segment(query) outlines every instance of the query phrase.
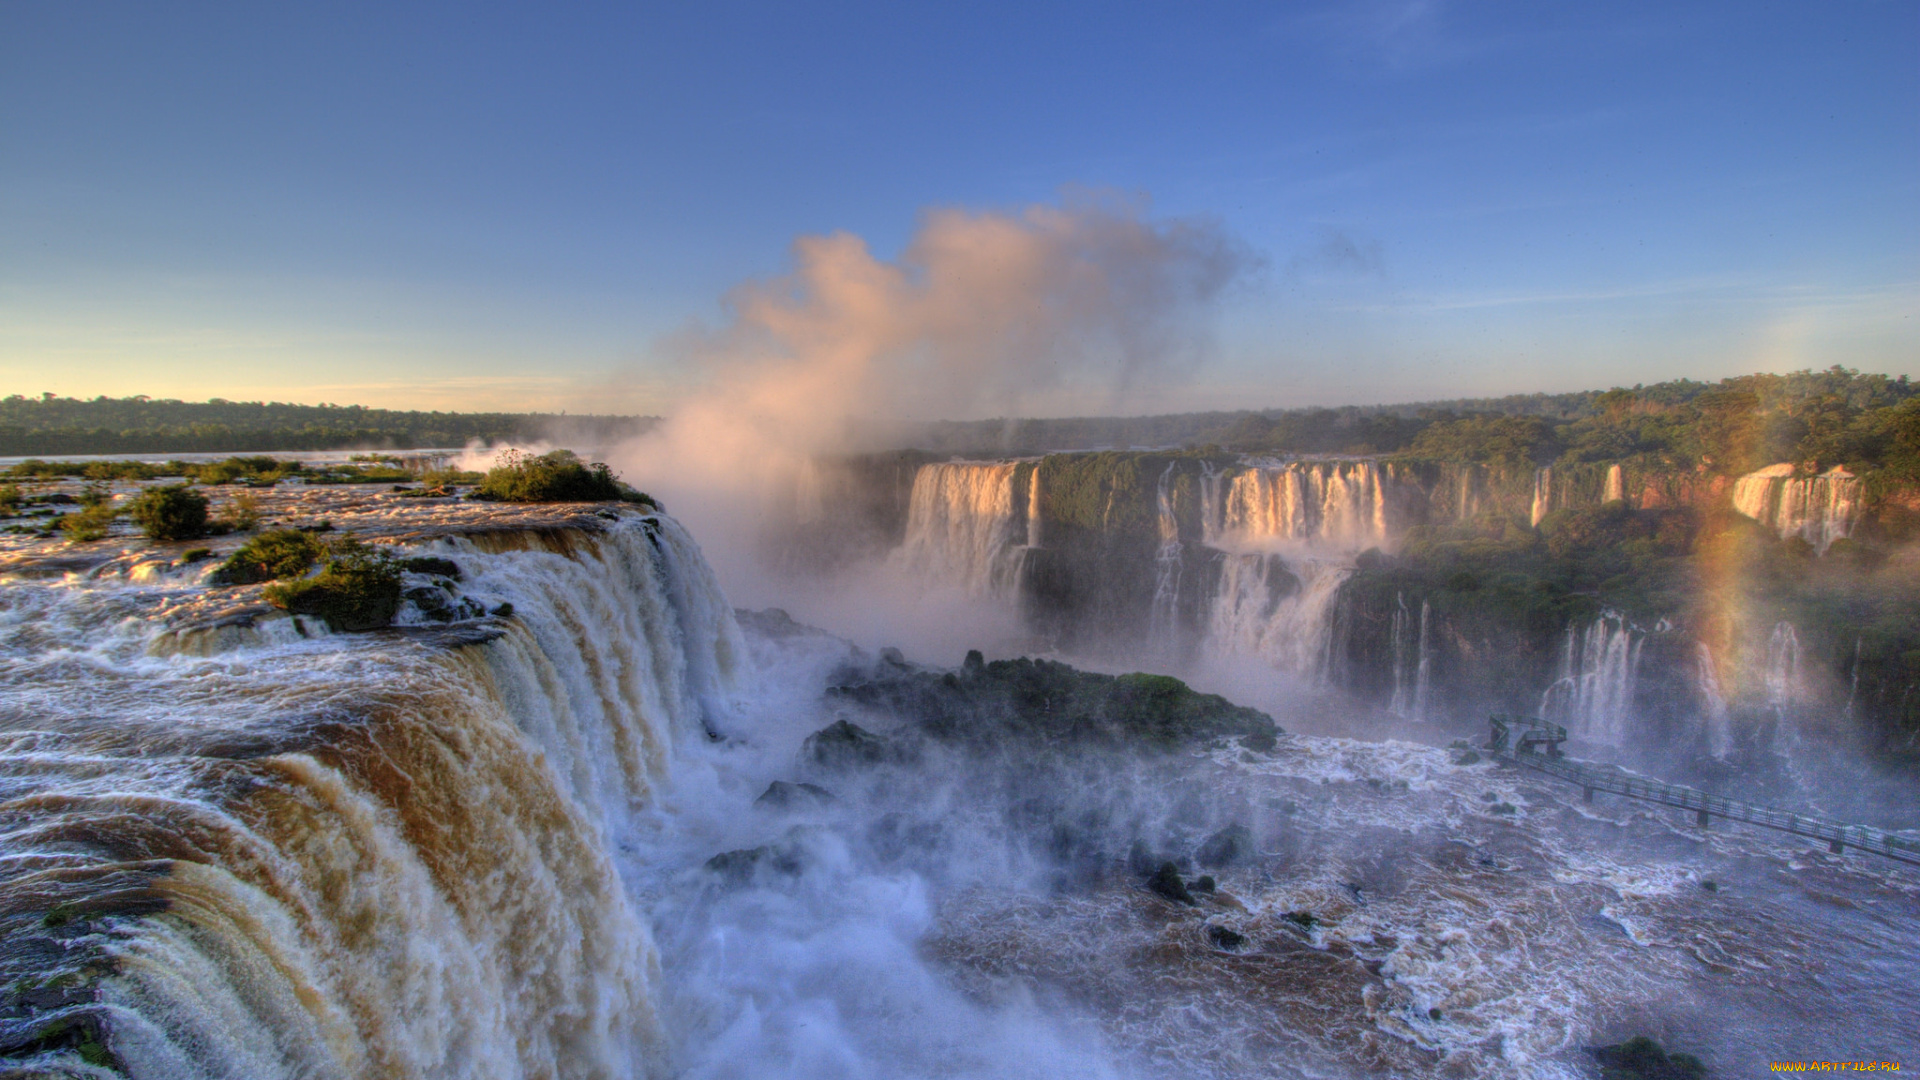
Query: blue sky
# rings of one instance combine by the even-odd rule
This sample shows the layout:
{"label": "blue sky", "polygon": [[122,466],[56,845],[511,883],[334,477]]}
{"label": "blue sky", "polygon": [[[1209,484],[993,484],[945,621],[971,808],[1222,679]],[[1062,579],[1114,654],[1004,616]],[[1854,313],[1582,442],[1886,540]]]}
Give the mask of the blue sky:
{"label": "blue sky", "polygon": [[[1084,187],[1149,200],[1154,218],[1210,218],[1260,258],[1216,308],[1211,360],[1137,410],[1365,402],[1599,386],[1836,364],[1920,376],[1920,10],[1914,0],[1700,4],[1066,4],[332,5],[0,3],[0,367],[5,391],[352,402],[401,407],[668,411],[697,378],[661,344],[691,324],[718,324],[728,288],[786,271],[796,236],[846,230],[891,258],[931,207],[1016,210]],[[1073,399],[1040,399],[1027,411],[1076,412]]]}

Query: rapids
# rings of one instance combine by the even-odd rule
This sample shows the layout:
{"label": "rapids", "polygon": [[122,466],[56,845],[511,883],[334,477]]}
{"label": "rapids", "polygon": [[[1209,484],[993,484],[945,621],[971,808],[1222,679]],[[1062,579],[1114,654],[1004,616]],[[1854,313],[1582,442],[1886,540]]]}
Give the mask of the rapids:
{"label": "rapids", "polygon": [[[1584,1076],[1583,1046],[1648,1031],[1732,1076],[1786,1050],[1896,1059],[1917,1020],[1905,991],[1920,974],[1920,879],[1906,869],[1731,827],[1701,832],[1665,811],[1604,802],[1432,746],[1292,734],[1273,744],[1049,755],[988,746],[833,764],[807,749],[807,736],[841,720],[892,739],[903,719],[834,690],[912,666],[769,612],[734,613],[692,538],[666,514],[592,507],[509,508],[360,491],[270,494],[267,514],[454,561],[459,580],[408,578],[490,613],[439,624],[414,605],[388,631],[340,635],[264,607],[255,587],[210,588],[210,561],[123,537],[87,549],[9,539],[0,601],[0,1069],[76,1077],[1141,1077]],[[1039,537],[1031,468],[957,466],[930,489],[954,515],[926,506],[916,559],[982,588]],[[1305,619],[1346,563],[1231,551],[1236,635]],[[1568,647],[1568,672],[1596,725],[1607,723],[1622,626],[1586,628]],[[1428,614],[1407,603],[1396,634],[1396,698],[1417,717],[1429,692]],[[1129,843],[1218,881],[1189,906],[1143,889]],[[1786,631],[1776,631],[1783,702],[1795,676]],[[1852,1018],[1848,1043],[1825,1050],[1829,1014]]]}

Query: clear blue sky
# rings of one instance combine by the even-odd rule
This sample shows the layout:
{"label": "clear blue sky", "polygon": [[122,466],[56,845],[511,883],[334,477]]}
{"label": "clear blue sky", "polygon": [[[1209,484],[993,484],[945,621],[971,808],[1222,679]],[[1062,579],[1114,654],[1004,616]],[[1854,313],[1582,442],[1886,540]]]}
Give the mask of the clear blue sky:
{"label": "clear blue sky", "polygon": [[0,392],[259,398],[450,408],[668,409],[686,383],[658,343],[691,320],[717,322],[729,286],[784,270],[796,235],[846,229],[890,257],[927,207],[1016,208],[1083,186],[1146,196],[1156,217],[1209,216],[1265,259],[1219,308],[1216,356],[1165,408],[1377,401],[1605,385],[1832,364],[1920,375],[1920,3],[1898,0],[1789,3],[917,4],[120,4],[0,2]]}

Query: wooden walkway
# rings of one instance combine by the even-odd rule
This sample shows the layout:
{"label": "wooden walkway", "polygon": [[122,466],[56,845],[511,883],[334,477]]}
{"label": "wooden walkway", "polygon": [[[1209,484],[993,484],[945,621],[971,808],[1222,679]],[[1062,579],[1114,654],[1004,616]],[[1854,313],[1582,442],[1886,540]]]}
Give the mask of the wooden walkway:
{"label": "wooden walkway", "polygon": [[1827,842],[1830,852],[1839,853],[1850,847],[1920,867],[1920,842],[1876,829],[1832,822],[1714,796],[1696,790],[1637,777],[1568,760],[1559,752],[1559,744],[1568,738],[1565,729],[1537,719],[1506,716],[1491,717],[1493,736],[1486,748],[1499,759],[1539,771],[1582,787],[1589,803],[1597,791],[1695,811],[1697,824],[1704,829],[1715,816]]}

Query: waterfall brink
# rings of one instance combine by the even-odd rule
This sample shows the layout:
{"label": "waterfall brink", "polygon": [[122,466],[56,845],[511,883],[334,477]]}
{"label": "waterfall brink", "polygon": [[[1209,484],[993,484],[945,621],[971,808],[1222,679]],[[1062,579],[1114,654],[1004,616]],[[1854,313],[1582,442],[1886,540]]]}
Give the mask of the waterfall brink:
{"label": "waterfall brink", "polygon": [[1643,638],[1622,616],[1608,612],[1584,627],[1570,625],[1566,631],[1558,676],[1543,694],[1540,710],[1543,717],[1566,727],[1572,736],[1610,746],[1624,746],[1628,738]]}
{"label": "waterfall brink", "polygon": [[610,854],[665,781],[676,745],[724,726],[743,654],[739,631],[696,546],[670,518],[626,514],[600,526],[440,537],[425,546],[463,571],[443,588],[514,614],[438,627],[403,614],[400,628],[370,635],[328,635],[264,613],[214,631],[174,625],[171,614],[217,597],[183,574],[170,580],[10,580],[0,619],[0,973],[8,986],[37,985],[45,1034],[9,1029],[11,1040],[43,1038],[42,1064],[91,1076],[67,1031],[88,1030],[134,1075],[181,1077],[624,1077],[644,1074],[662,1048],[654,1008],[655,951]]}
{"label": "waterfall brink", "polygon": [[1037,518],[1031,494],[1024,516],[1017,514],[1014,486],[1017,463],[952,463],[923,465],[915,475],[904,543],[894,556],[900,566],[917,577],[958,587],[973,596],[1011,596],[1018,584],[1020,563]]}
{"label": "waterfall brink", "polygon": [[1823,554],[1834,541],[1849,536],[1860,515],[1862,499],[1860,480],[1839,466],[1817,476],[1796,477],[1793,464],[1780,463],[1741,477],[1734,485],[1733,502],[1735,510],[1775,531],[1782,539],[1797,536],[1807,541]]}
{"label": "waterfall brink", "polygon": [[1291,567],[1277,555],[1229,554],[1224,557],[1219,586],[1209,613],[1208,639],[1225,650],[1264,659],[1273,666],[1318,682],[1326,680],[1333,653],[1332,617],[1341,585],[1352,572],[1351,566],[1325,560],[1303,559]]}
{"label": "waterfall brink", "polygon": [[1389,508],[1391,480],[1377,463],[1369,461],[1295,462],[1283,466],[1248,468],[1224,477],[1205,477],[1203,483],[1207,545],[1228,549],[1240,549],[1295,545],[1342,552],[1389,546],[1395,534]]}

